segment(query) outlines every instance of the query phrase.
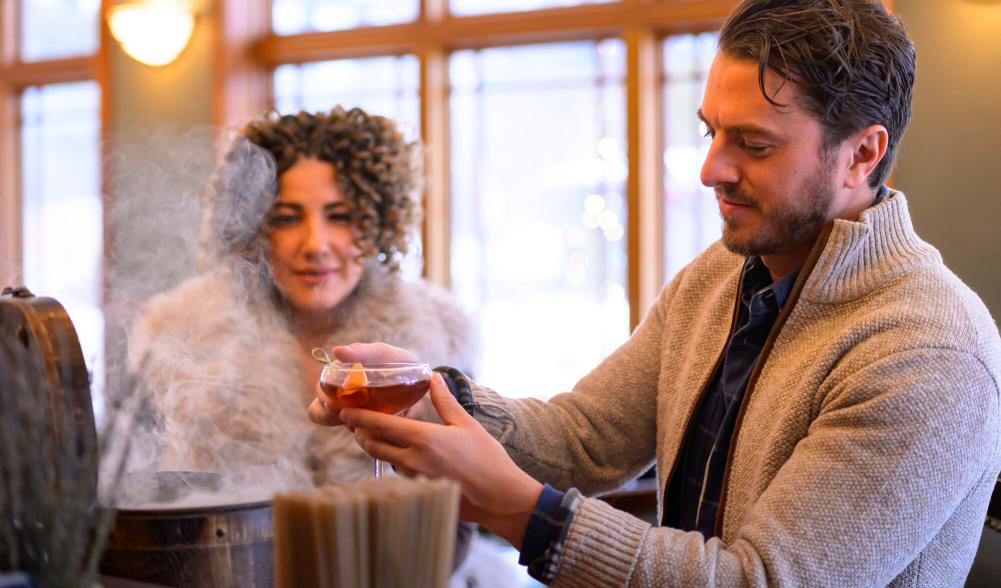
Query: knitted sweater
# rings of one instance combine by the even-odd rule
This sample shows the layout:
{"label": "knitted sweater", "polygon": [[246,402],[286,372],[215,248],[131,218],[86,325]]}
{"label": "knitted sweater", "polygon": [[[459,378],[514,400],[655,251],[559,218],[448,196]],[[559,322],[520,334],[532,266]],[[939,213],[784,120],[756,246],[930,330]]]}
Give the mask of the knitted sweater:
{"label": "knitted sweater", "polygon": [[[731,445],[716,526],[718,538],[704,539],[700,533],[658,528],[592,498],[579,500],[566,534],[553,586],[867,586],[961,586],[973,559],[991,492],[999,470],[999,384],[1001,349],[997,328],[981,301],[944,266],[938,252],[914,234],[903,193],[895,192],[856,220],[829,222],[799,276],[749,381]],[[728,338],[743,260],[717,242],[669,282],[633,336],[567,393],[545,402],[502,398],[484,387],[475,390],[479,420],[532,476],[561,488],[577,487],[587,495],[613,490],[656,462],[660,505],[693,412]]]}
{"label": "knitted sweater", "polygon": [[[319,427],[307,419],[307,391],[299,358],[302,351],[284,319],[271,302],[254,301],[228,270],[216,268],[148,301],[129,339],[129,356],[132,369],[142,374],[157,420],[158,436],[132,451],[140,454],[132,467],[205,470],[229,474],[229,478],[275,487],[306,487],[316,484],[359,480],[371,474],[371,460],[356,444],[353,435],[343,427]],[[474,350],[474,333],[468,318],[458,310],[445,291],[424,281],[407,282],[377,266],[369,266],[354,292],[339,305],[337,326],[328,336],[326,346],[359,342],[383,341],[414,350],[424,361],[470,367]]]}

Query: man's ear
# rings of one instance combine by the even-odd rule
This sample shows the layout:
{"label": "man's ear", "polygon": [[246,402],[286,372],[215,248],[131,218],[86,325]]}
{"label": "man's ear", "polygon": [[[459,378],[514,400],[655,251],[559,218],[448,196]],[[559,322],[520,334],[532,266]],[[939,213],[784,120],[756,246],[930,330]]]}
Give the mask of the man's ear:
{"label": "man's ear", "polygon": [[885,127],[881,125],[870,125],[846,140],[848,145],[851,149],[849,164],[845,178],[845,187],[853,189],[868,183],[869,177],[886,154],[888,143],[888,133]]}

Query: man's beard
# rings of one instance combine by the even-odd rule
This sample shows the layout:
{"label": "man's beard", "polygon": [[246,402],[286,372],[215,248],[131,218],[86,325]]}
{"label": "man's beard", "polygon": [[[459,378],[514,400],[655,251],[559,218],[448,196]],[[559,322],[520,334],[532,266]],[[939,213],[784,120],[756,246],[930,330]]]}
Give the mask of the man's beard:
{"label": "man's beard", "polygon": [[822,162],[821,169],[800,188],[802,199],[794,202],[799,205],[794,208],[771,208],[765,211],[756,195],[742,190],[736,185],[727,184],[714,187],[718,199],[723,198],[736,203],[747,205],[761,213],[761,222],[751,235],[738,237],[735,229],[727,219],[723,216],[723,244],[732,252],[746,256],[759,256],[777,253],[795,248],[815,239],[823,226],[830,218],[830,211],[834,197],[830,167]]}

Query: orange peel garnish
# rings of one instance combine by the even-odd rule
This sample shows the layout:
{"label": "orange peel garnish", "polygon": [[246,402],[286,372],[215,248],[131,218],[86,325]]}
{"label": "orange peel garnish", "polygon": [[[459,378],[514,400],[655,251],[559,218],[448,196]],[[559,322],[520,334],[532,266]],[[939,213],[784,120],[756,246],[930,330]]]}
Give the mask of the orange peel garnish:
{"label": "orange peel garnish", "polygon": [[339,388],[337,395],[338,399],[344,406],[351,407],[362,407],[368,404],[368,380],[361,363],[354,363],[351,368],[358,371],[350,371]]}

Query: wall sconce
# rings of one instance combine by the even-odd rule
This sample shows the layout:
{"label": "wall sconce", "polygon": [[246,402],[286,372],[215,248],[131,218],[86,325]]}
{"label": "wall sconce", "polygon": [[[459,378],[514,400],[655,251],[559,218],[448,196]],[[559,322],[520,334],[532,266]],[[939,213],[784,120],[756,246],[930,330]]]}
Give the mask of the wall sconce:
{"label": "wall sconce", "polygon": [[190,39],[194,28],[195,18],[191,4],[184,0],[141,0],[113,6],[109,9],[108,23],[111,34],[129,56],[142,63],[152,66],[161,66],[171,63],[185,47]]}

